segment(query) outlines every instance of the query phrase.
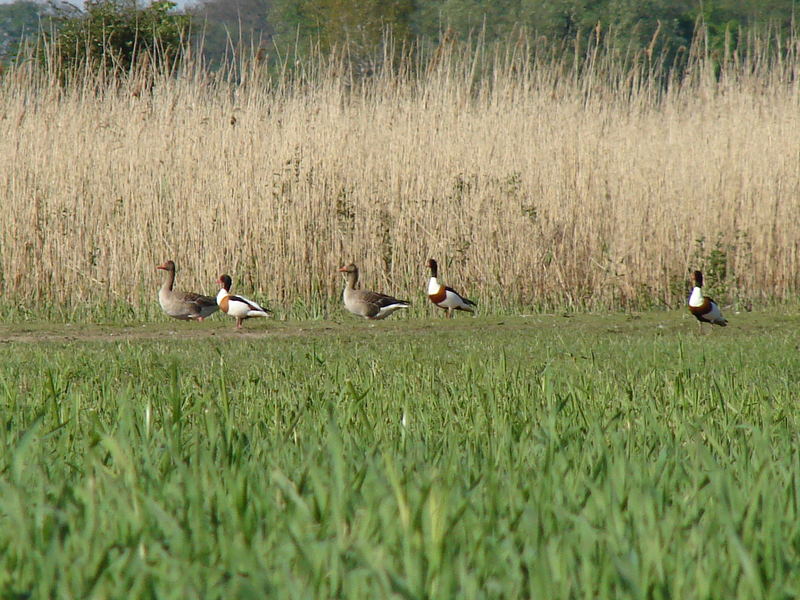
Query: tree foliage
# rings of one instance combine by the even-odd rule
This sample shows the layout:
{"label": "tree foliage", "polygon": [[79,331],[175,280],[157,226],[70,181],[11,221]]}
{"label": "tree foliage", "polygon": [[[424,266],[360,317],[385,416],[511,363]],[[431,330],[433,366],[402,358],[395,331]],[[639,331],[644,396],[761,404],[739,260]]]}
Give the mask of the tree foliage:
{"label": "tree foliage", "polygon": [[[446,31],[448,39],[466,40],[480,36],[483,41],[503,40],[522,31],[557,46],[591,33],[622,51],[672,57],[691,49],[698,26],[702,26],[704,48],[721,54],[754,31],[767,34],[761,38],[775,41],[795,32],[795,16],[800,0],[200,0],[183,14],[177,13],[172,2],[161,0],[145,6],[144,0],[87,0],[84,8],[56,14],[57,46],[64,65],[73,65],[88,60],[107,68],[128,69],[141,55],[148,54],[162,64],[174,60],[191,35],[212,65],[221,62],[234,51],[265,50],[271,54],[301,56],[312,49],[326,53],[347,46],[349,55],[359,61],[387,49],[382,47],[388,32],[399,47],[406,40],[438,42]],[[47,5],[18,0],[12,4],[0,5],[0,57],[9,55],[23,35],[39,31],[42,15],[48,15]]]}
{"label": "tree foliage", "polygon": [[272,0],[204,0],[186,10],[192,16],[195,45],[201,49],[212,65],[218,64],[241,50],[248,52],[252,49],[268,46],[274,34],[274,28],[269,17],[272,7]]}
{"label": "tree foliage", "polygon": [[556,46],[590,33],[616,46],[621,52],[642,52],[672,60],[692,47],[699,26],[703,32],[703,42],[712,50],[733,43],[751,31],[787,33],[794,30],[794,16],[800,0],[385,0],[274,0],[269,16],[275,33],[274,43],[302,53],[312,44],[324,52],[346,43],[361,53],[380,45],[384,32],[391,31],[395,40],[413,39],[438,41],[446,31],[448,37],[464,40],[478,36],[485,41],[504,40],[522,30]]}
{"label": "tree foliage", "polygon": [[23,0],[9,4],[0,5],[0,60],[13,56],[22,40],[34,36],[39,32],[42,19],[46,17],[46,7],[41,4],[27,0]]}
{"label": "tree foliage", "polygon": [[69,67],[83,64],[88,62],[101,68],[117,71],[130,69],[136,62],[146,56],[158,67],[171,64],[179,55],[187,40],[190,19],[185,15],[171,12],[176,4],[167,0],[156,1],[141,9],[134,0],[87,0],[84,11],[71,11],[58,17],[58,29],[55,39],[56,54],[62,65]]}
{"label": "tree foliage", "polygon": [[360,58],[365,57],[381,45],[387,34],[391,34],[393,39],[400,41],[410,38],[413,34],[411,19],[417,5],[414,0],[276,0],[270,16],[275,24],[278,42],[291,43],[298,41],[307,45],[312,44],[324,53],[347,44],[350,53]]}

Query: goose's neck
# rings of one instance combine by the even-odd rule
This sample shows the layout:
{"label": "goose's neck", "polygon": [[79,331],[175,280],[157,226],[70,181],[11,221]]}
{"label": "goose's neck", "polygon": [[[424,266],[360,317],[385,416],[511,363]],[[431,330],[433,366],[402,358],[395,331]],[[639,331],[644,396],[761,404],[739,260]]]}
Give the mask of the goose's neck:
{"label": "goose's neck", "polygon": [[358,272],[349,272],[346,276],[346,289],[355,290],[358,279]]}
{"label": "goose's neck", "polygon": [[175,276],[175,272],[171,271],[165,270],[161,290],[165,292],[173,290]]}

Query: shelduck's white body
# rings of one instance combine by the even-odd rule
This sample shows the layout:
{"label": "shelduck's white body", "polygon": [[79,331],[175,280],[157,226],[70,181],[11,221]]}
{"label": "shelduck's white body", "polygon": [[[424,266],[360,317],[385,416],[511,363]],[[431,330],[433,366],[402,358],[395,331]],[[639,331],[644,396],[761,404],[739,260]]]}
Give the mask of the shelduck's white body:
{"label": "shelduck's white body", "polygon": [[243,320],[250,318],[269,317],[271,312],[253,301],[238,295],[231,295],[229,291],[231,286],[231,278],[227,275],[222,275],[218,281],[221,286],[216,298],[216,301],[222,311],[236,319],[236,325],[237,329],[241,329]]}
{"label": "shelduck's white body", "polygon": [[702,291],[703,281],[703,277],[701,271],[695,271],[693,275],[694,285],[688,301],[689,311],[701,322],[707,322],[715,325],[724,326],[728,324],[727,320],[723,317],[720,309],[717,303],[710,298],[704,296]]}
{"label": "shelduck's white body", "polygon": [[451,287],[445,286],[438,281],[438,267],[437,262],[433,259],[429,259],[427,265],[431,270],[431,276],[429,280],[427,292],[429,298],[432,303],[441,308],[447,310],[447,314],[448,318],[452,318],[454,310],[460,310],[474,313],[476,304],[472,301],[463,297]]}

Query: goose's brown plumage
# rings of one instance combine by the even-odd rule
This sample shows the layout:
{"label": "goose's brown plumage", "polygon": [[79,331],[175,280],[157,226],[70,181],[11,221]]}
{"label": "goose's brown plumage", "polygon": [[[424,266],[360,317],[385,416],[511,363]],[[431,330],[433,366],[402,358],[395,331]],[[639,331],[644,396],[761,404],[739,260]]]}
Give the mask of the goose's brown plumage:
{"label": "goose's brown plumage", "polygon": [[171,259],[155,268],[165,271],[163,283],[159,291],[159,302],[162,309],[168,316],[182,320],[194,320],[201,321],[215,312],[218,308],[216,300],[212,297],[190,292],[183,292],[174,289],[174,284],[176,268],[175,264]]}
{"label": "goose's brown plumage", "polygon": [[337,270],[344,273],[346,278],[346,283],[343,293],[343,299],[346,309],[356,315],[372,320],[384,319],[397,310],[406,308],[411,304],[406,301],[397,299],[391,296],[373,291],[355,289],[358,281],[358,267],[352,263]]}

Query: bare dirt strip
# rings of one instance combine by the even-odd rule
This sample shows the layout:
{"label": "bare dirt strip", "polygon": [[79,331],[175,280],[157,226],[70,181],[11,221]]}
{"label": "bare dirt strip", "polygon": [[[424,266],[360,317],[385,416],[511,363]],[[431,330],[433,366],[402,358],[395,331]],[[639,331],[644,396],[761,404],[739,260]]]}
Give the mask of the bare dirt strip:
{"label": "bare dirt strip", "polygon": [[778,335],[794,335],[800,325],[800,318],[795,311],[780,311],[776,313],[729,313],[730,324],[727,328],[699,327],[697,322],[686,310],[627,313],[585,314],[581,313],[541,314],[510,316],[492,315],[446,319],[440,317],[400,319],[372,322],[346,317],[339,320],[277,321],[254,320],[245,322],[243,329],[236,330],[232,322],[211,319],[202,323],[186,322],[152,322],[126,325],[35,322],[0,324],[0,346],[12,343],[46,343],[152,341],[200,342],[211,339],[227,340],[232,339],[250,340],[274,338],[338,338],[350,336],[437,335],[447,334],[475,336],[502,331],[508,335],[576,329],[588,335],[661,335],[745,336],[772,331]]}
{"label": "bare dirt strip", "polygon": [[165,324],[160,329],[150,325],[145,326],[83,325],[43,325],[34,327],[14,326],[0,326],[0,345],[8,343],[54,343],[87,342],[150,341],[185,341],[214,339],[254,339],[278,336],[303,336],[310,335],[319,336],[336,331],[335,326],[325,326],[305,327],[301,326],[255,327],[238,330],[228,327],[192,327],[191,323],[183,327],[175,327]]}

